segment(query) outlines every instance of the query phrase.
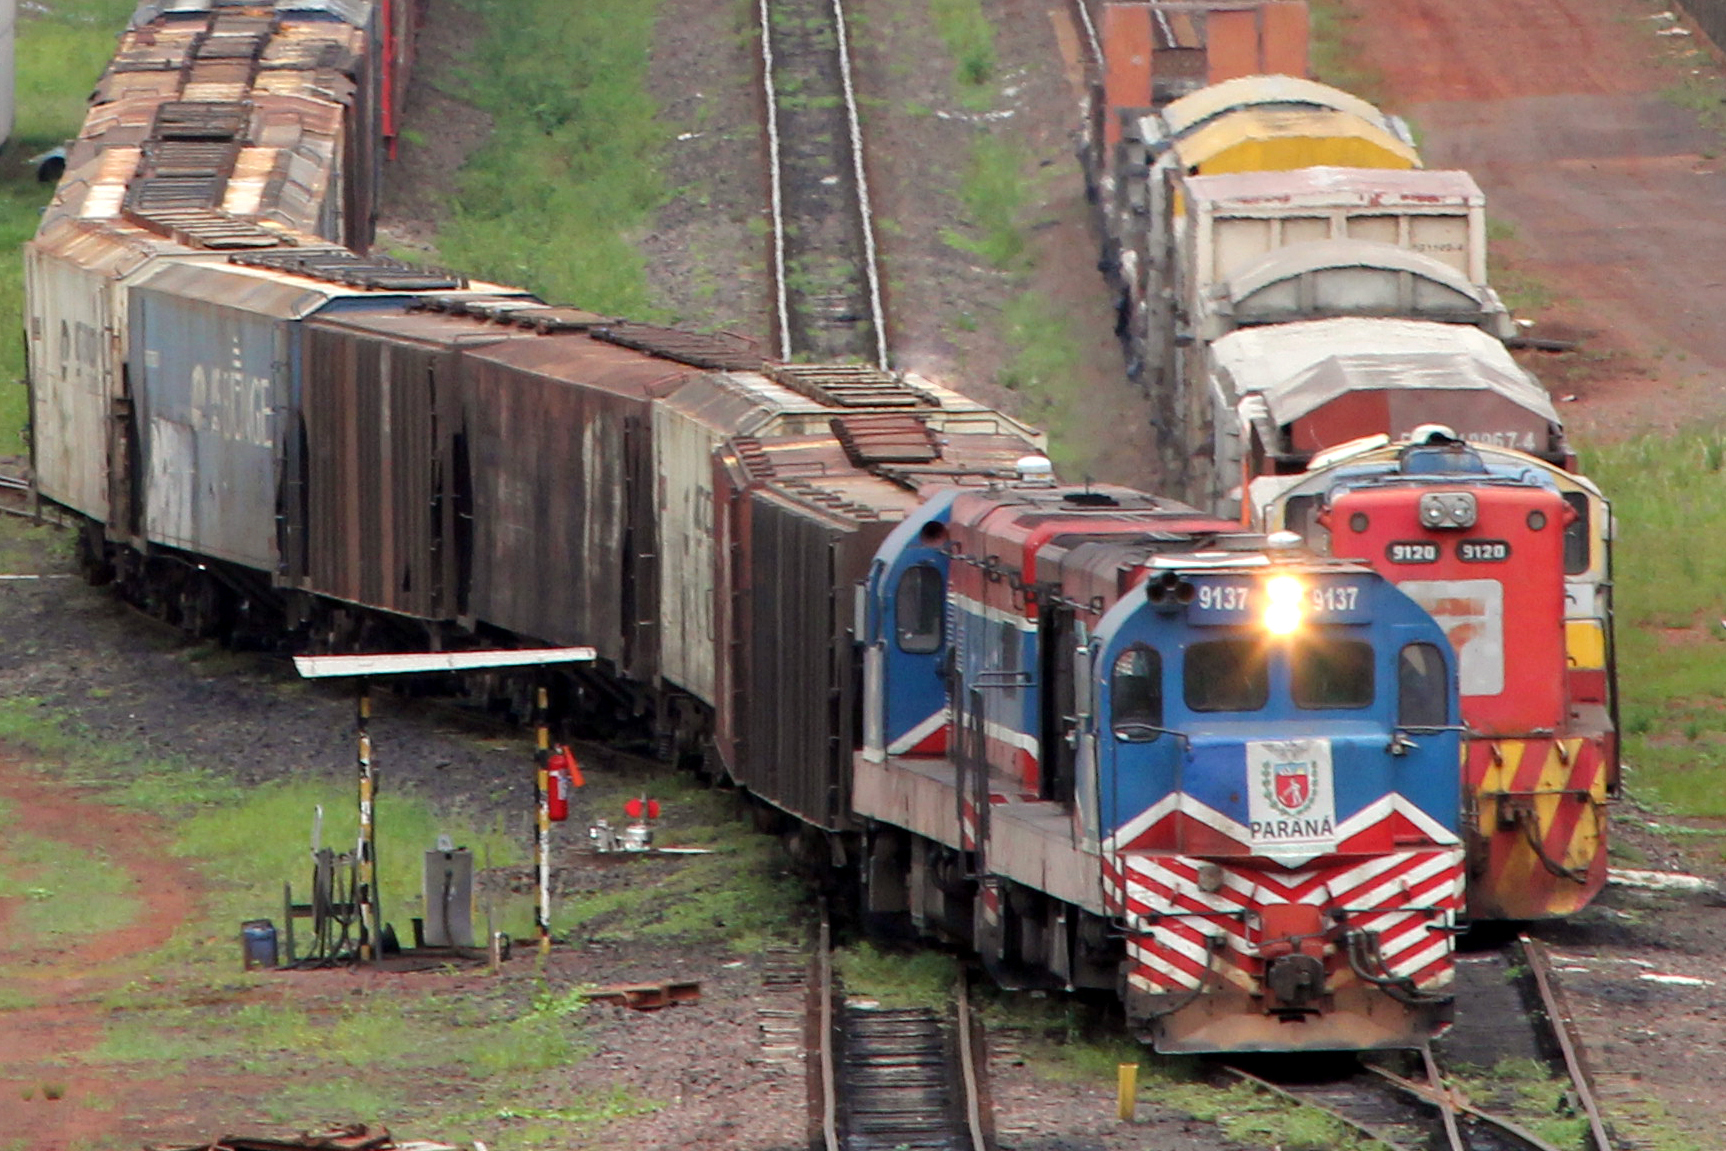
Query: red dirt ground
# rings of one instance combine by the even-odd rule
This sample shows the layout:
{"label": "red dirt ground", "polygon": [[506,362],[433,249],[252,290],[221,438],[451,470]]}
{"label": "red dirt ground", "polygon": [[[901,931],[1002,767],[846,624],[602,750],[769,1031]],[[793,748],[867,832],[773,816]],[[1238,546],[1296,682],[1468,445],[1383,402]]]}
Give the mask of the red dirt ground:
{"label": "red dirt ground", "polygon": [[1671,95],[1713,62],[1700,35],[1656,36],[1673,25],[1662,6],[1618,0],[1352,0],[1362,64],[1381,73],[1396,108],[1416,125],[1427,166],[1469,169],[1486,192],[1489,215],[1514,230],[1496,249],[1509,257],[1514,276],[1494,275],[1500,287],[1533,279],[1551,291],[1553,305],[1533,311],[1536,335],[1580,338],[1580,352],[1539,358],[1529,365],[1551,386],[1572,429],[1604,436],[1718,418],[1726,411],[1726,328],[1711,321],[1726,301],[1726,275],[1719,264],[1726,247],[1726,177],[1718,160],[1723,138]]}
{"label": "red dirt ground", "polygon": [[[128,1075],[122,1084],[88,1066],[60,1061],[91,1048],[101,1039],[104,1017],[101,998],[125,980],[115,970],[124,959],[160,949],[193,911],[201,887],[195,871],[165,852],[163,829],[134,814],[87,801],[75,793],[49,787],[8,760],[0,759],[0,810],[11,812],[13,827],[27,829],[31,837],[64,844],[67,855],[87,854],[89,844],[101,844],[108,865],[129,873],[132,890],[149,904],[124,928],[77,937],[71,944],[50,950],[9,930],[22,898],[0,898],[0,966],[9,971],[29,970],[27,977],[4,988],[8,995],[29,999],[35,1006],[7,1012],[7,1025],[0,1032],[0,1130],[6,1146],[24,1151],[56,1151],[91,1144],[113,1132],[114,1116],[101,1108],[122,1095],[129,1109],[155,1108],[163,1096],[179,1098],[186,1085]],[[12,876],[18,870],[6,853],[7,839],[0,836],[0,871]]]}

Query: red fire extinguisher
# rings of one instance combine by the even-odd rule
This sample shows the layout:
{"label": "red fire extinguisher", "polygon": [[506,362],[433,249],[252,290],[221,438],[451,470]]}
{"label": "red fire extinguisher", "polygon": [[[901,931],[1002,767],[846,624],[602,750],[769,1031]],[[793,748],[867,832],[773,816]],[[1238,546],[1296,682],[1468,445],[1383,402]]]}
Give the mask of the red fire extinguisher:
{"label": "red fire extinguisher", "polygon": [[574,787],[581,786],[583,782],[578,764],[572,752],[566,746],[558,745],[548,760],[547,810],[550,821],[561,822],[568,819],[570,795]]}

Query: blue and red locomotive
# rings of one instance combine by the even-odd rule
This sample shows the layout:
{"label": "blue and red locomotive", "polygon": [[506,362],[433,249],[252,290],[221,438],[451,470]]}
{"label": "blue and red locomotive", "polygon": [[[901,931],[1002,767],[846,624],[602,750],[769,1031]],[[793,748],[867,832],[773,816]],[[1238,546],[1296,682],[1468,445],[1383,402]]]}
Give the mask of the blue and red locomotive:
{"label": "blue and red locomotive", "polygon": [[871,565],[860,623],[866,673],[864,740],[857,757],[852,806],[866,824],[866,906],[969,941],[1002,982],[1117,989],[1134,1024],[1163,1051],[1405,1047],[1433,1034],[1448,1019],[1453,929],[1462,898],[1457,710],[1450,644],[1430,617],[1386,580],[1361,566],[1313,558],[1290,537],[1267,540],[1185,506],[1119,488],[1021,485],[983,490],[950,489],[933,497],[894,530]]}

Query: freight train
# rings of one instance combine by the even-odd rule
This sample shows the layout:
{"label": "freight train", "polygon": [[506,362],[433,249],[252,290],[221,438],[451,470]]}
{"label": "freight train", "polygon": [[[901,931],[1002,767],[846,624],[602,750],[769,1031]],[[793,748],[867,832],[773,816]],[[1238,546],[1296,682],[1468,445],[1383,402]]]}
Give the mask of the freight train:
{"label": "freight train", "polygon": [[[1263,33],[1266,20],[1288,22],[1300,4],[1262,0],[1244,5],[1104,5],[1102,120],[1089,150],[1120,300],[1120,331],[1158,429],[1169,490],[1199,506],[1264,530],[1293,529],[1322,553],[1361,559],[1399,585],[1445,624],[1462,668],[1470,920],[1522,920],[1567,915],[1586,905],[1605,884],[1608,807],[1619,787],[1610,567],[1611,507],[1582,475],[1547,392],[1509,353],[1520,329],[1488,281],[1485,196],[1467,172],[1425,170],[1406,125],[1356,97],[1297,75],[1252,75],[1255,66],[1291,63]],[[1152,62],[1147,76],[1119,66],[1142,57]]]}
{"label": "freight train", "polygon": [[193,630],[324,649],[591,644],[597,665],[559,682],[558,703],[576,722],[634,724],[746,791],[855,891],[865,915],[970,944],[1008,985],[1096,989],[1120,999],[1136,1033],[1171,1051],[1394,1047],[1420,1043],[1445,1025],[1463,873],[1456,655],[1439,624],[1382,574],[1176,502],[1114,487],[1055,483],[1034,430],[928,380],[851,366],[769,363],[743,341],[635,324],[368,255],[385,99],[402,66],[379,35],[389,7],[360,0],[147,0],[123,38],[25,261],[34,466],[39,495],[75,519],[85,569],[149,610]]}

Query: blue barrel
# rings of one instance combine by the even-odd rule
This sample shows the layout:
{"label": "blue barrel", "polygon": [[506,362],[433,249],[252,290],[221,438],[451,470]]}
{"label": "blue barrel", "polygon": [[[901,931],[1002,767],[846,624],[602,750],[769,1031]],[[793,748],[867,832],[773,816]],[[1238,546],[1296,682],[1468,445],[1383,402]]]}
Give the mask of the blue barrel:
{"label": "blue barrel", "polygon": [[242,926],[242,935],[245,969],[249,970],[255,967],[273,968],[277,967],[277,944],[275,927],[269,919],[246,921]]}

